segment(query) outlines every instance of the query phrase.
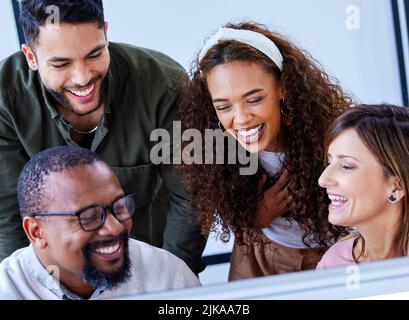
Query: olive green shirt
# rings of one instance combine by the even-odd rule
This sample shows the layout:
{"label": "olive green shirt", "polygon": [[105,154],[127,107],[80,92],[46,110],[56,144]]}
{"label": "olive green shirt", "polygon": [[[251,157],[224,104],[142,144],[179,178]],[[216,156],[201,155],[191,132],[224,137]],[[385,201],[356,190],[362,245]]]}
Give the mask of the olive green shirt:
{"label": "olive green shirt", "polygon": [[[136,209],[132,232],[133,237],[157,246],[162,246],[185,261],[194,272],[199,273],[203,268],[200,258],[205,244],[205,238],[200,234],[196,216],[184,209],[185,195],[181,181],[181,174],[171,165],[153,165],[150,159],[150,150],[158,142],[151,142],[150,136],[153,129],[162,128],[171,131],[176,115],[176,103],[182,82],[186,79],[185,71],[180,65],[165,55],[155,51],[123,44],[110,43],[109,48],[111,61],[108,73],[109,84],[105,104],[105,110],[91,145],[91,150],[97,153],[111,166],[118,177],[125,192],[136,194]],[[77,145],[70,137],[69,127],[57,111],[54,101],[47,92],[41,81],[38,73],[29,69],[23,54],[18,52],[0,63],[0,261],[18,249],[27,245],[27,241],[21,225],[16,194],[16,188],[18,177],[25,163],[37,153],[51,147],[63,145]],[[168,192],[160,188],[163,180]],[[156,197],[160,189],[162,197]]]}

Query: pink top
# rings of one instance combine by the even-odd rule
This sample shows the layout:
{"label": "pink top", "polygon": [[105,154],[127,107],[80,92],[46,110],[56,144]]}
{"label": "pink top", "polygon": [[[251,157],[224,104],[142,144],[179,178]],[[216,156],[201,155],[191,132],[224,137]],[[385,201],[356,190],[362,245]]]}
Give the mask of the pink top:
{"label": "pink top", "polygon": [[339,241],[330,247],[326,253],[324,254],[322,258],[318,264],[316,269],[323,269],[340,267],[344,266],[355,265],[356,263],[353,257],[353,248],[356,237],[348,239]]}

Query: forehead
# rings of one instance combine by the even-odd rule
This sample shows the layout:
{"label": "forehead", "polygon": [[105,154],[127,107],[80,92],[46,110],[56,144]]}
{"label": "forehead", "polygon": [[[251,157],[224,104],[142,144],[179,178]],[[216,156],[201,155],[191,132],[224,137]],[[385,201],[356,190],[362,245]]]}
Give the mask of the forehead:
{"label": "forehead", "polygon": [[365,147],[361,139],[357,133],[355,129],[350,128],[350,129],[345,130],[338,134],[334,140],[330,143],[329,147],[329,151],[332,150],[345,150],[358,148]]}
{"label": "forehead", "polygon": [[66,57],[72,55],[85,55],[96,46],[105,42],[105,33],[103,28],[100,29],[97,22],[92,22],[88,23],[73,24],[65,23],[50,25],[46,24],[40,27],[37,49],[44,54],[45,53],[50,56],[55,56]]}
{"label": "forehead", "polygon": [[222,94],[231,92],[232,90],[239,91],[250,89],[258,87],[263,88],[267,88],[277,85],[275,78],[272,74],[266,72],[262,65],[254,62],[233,61],[216,66],[210,70],[207,76],[207,83],[210,91]]}
{"label": "forehead", "polygon": [[71,211],[94,204],[109,204],[116,198],[123,193],[121,186],[118,179],[109,167],[104,163],[98,161],[91,165],[83,165],[70,168],[58,173],[51,173],[47,178],[45,184],[45,189],[48,196],[49,202],[47,206],[50,211],[55,210],[66,210]]}
{"label": "forehead", "polygon": [[362,140],[358,134],[355,129],[347,129],[339,134],[330,144],[328,151],[329,154],[334,157],[340,154],[348,156],[352,156],[362,160],[363,161],[374,161],[378,162],[373,154],[367,147]]}

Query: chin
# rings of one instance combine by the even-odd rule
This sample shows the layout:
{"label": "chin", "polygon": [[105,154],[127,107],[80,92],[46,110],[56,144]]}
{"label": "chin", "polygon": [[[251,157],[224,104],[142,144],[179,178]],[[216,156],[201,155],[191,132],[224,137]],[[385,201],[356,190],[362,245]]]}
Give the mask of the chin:
{"label": "chin", "polygon": [[95,266],[99,271],[104,273],[107,274],[112,274],[118,272],[123,267],[124,263],[124,259],[122,258],[119,259],[114,261],[106,262],[102,264],[95,264]]}
{"label": "chin", "polygon": [[349,225],[347,225],[345,220],[343,219],[331,218],[333,217],[329,216],[328,220],[331,224],[337,226],[346,227]]}
{"label": "chin", "polygon": [[116,264],[113,266],[109,266],[105,268],[101,268],[101,271],[105,272],[110,274],[115,273],[122,269],[124,264],[124,261],[121,259],[120,263]]}
{"label": "chin", "polygon": [[257,146],[247,145],[243,143],[242,144],[239,140],[241,146],[247,151],[253,154],[260,153],[258,152],[263,151]]}
{"label": "chin", "polygon": [[93,105],[87,106],[83,105],[77,106],[73,105],[73,109],[75,114],[84,116],[87,115],[92,114],[97,111],[100,107],[101,106],[97,104],[99,103],[94,103]]}
{"label": "chin", "polygon": [[74,110],[79,113],[86,114],[91,113],[89,112],[95,111],[96,107],[97,109],[97,104],[95,104],[89,107],[80,106],[78,107],[74,107]]}
{"label": "chin", "polygon": [[258,153],[265,150],[266,149],[266,145],[265,147],[264,144],[257,143],[247,144],[241,140],[236,137],[235,138],[244,149],[251,153]]}

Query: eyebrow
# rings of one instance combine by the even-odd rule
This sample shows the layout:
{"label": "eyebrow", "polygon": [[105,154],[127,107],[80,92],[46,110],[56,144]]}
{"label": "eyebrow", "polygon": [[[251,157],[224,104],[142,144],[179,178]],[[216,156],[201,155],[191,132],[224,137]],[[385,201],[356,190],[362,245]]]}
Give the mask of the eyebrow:
{"label": "eyebrow", "polygon": [[[77,212],[81,211],[94,207],[98,206],[100,207],[104,207],[107,205],[93,204],[88,206],[87,206],[80,209],[75,212]],[[111,205],[117,201],[118,200],[122,198],[127,196],[127,194],[121,194],[123,195],[119,195],[115,198],[114,199],[109,205]]]}
{"label": "eyebrow", "polygon": [[[264,89],[255,89],[253,90],[252,90],[246,93],[242,96],[244,98],[252,95],[259,92],[264,91]],[[215,99],[214,98],[213,103],[221,102],[225,102],[229,100],[228,99],[218,98],[219,99]]]}
{"label": "eyebrow", "polygon": [[[69,62],[73,60],[69,58],[60,57],[56,56],[57,57],[53,57],[47,60],[48,63],[63,62]],[[103,44],[99,45],[90,51],[85,57],[86,58],[88,58],[97,52],[104,49],[106,46],[106,44]]]}
{"label": "eyebrow", "polygon": [[[352,156],[341,154],[340,154],[336,156],[337,158],[342,159],[346,158],[350,158],[358,162],[361,162],[358,159]],[[328,153],[328,157],[331,158],[332,158],[332,155]]]}

